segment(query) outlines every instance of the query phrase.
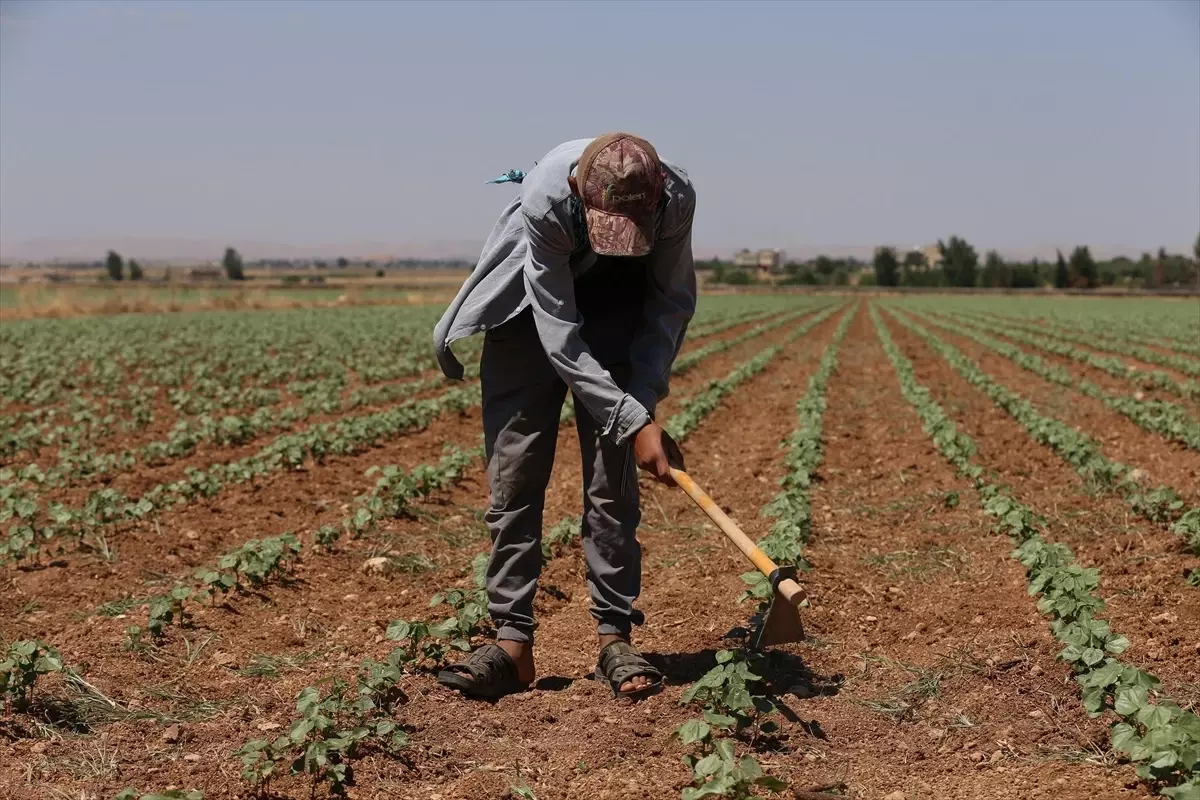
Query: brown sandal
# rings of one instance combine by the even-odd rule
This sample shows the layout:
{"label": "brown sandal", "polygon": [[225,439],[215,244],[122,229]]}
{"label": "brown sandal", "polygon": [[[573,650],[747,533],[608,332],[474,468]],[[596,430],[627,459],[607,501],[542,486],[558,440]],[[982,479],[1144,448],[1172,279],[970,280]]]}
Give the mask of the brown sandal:
{"label": "brown sandal", "polygon": [[[594,674],[597,680],[602,680],[608,683],[615,697],[636,699],[655,693],[663,688],[663,674],[646,660],[642,654],[628,642],[619,640],[606,645],[600,652],[598,663]],[[619,686],[636,676],[644,676],[651,679],[648,685],[622,693]]]}
{"label": "brown sandal", "polygon": [[472,652],[465,661],[448,666],[438,673],[438,683],[458,691],[469,697],[484,699],[495,699],[505,695],[525,691],[530,685],[519,681],[516,661],[498,645],[488,643]]}

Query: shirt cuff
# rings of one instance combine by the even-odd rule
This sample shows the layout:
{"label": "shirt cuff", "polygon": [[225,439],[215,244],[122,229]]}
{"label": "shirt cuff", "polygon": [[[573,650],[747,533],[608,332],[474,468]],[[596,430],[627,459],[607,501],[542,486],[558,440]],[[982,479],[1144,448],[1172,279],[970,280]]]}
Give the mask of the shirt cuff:
{"label": "shirt cuff", "polygon": [[656,408],[658,397],[648,388],[637,387],[630,390],[630,394],[646,411],[649,417],[653,420],[656,416]]}
{"label": "shirt cuff", "polygon": [[625,394],[614,409],[601,435],[611,440],[615,445],[620,446],[624,445],[639,431],[652,421],[650,415],[642,404],[630,394]]}

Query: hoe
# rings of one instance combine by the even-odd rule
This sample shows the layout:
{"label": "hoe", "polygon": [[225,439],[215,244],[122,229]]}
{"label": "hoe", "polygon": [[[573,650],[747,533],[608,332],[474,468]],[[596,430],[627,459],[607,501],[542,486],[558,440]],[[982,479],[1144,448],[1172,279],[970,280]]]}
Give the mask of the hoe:
{"label": "hoe", "polygon": [[694,481],[684,470],[682,454],[674,441],[664,434],[664,445],[667,452],[673,478],[682,489],[770,582],[773,592],[768,612],[753,632],[751,643],[755,650],[778,644],[802,641],[803,631],[797,606],[806,598],[806,593],[796,580],[797,572],[795,566],[779,566],[758,547],[749,538]]}

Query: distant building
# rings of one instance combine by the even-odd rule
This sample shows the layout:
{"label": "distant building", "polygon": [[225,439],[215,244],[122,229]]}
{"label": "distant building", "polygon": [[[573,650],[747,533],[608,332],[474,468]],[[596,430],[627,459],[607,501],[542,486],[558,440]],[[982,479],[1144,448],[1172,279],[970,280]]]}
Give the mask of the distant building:
{"label": "distant building", "polygon": [[744,249],[734,255],[734,267],[749,269],[756,269],[762,273],[778,273],[781,269],[784,259],[784,252],[779,249],[762,249],[755,251]]}
{"label": "distant building", "polygon": [[924,246],[920,251],[923,252],[927,264],[932,267],[940,265],[943,260],[940,249],[937,244]]}
{"label": "distant building", "polygon": [[221,278],[223,274],[222,270],[214,267],[193,267],[188,272],[188,277],[192,280],[217,280]]}

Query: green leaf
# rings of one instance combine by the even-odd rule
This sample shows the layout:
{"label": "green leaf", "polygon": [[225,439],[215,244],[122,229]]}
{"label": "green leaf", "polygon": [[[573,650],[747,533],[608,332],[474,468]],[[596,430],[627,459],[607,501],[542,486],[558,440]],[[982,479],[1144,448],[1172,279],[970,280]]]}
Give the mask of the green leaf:
{"label": "green leaf", "polygon": [[1147,705],[1148,695],[1146,689],[1137,686],[1118,690],[1114,704],[1114,709],[1117,714],[1124,717],[1131,716]]}
{"label": "green leaf", "polygon": [[1124,753],[1128,753],[1134,745],[1141,741],[1136,729],[1132,725],[1122,722],[1114,725],[1111,730],[1111,740],[1113,748]]}
{"label": "green leaf", "polygon": [[684,745],[690,745],[696,742],[704,740],[711,734],[711,730],[708,724],[701,720],[693,719],[682,724],[675,732]]}
{"label": "green leaf", "polygon": [[706,710],[703,714],[704,720],[710,724],[716,727],[727,730],[736,725],[737,720],[733,717],[728,715]]}

